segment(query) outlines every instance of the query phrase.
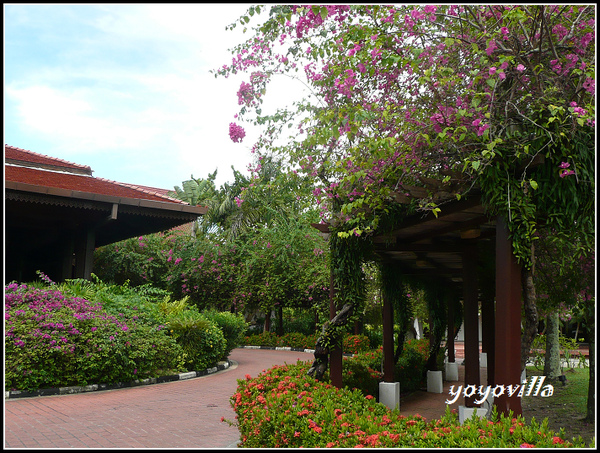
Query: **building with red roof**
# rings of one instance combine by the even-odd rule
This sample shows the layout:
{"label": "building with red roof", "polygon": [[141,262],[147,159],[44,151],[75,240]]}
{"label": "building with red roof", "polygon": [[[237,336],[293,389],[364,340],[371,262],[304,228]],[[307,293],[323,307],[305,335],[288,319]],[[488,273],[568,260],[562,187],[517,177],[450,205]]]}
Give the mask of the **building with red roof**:
{"label": "building with red roof", "polygon": [[93,251],[97,247],[133,237],[168,230],[194,221],[206,212],[206,207],[193,206],[167,195],[167,190],[112,181],[95,177],[90,167],[10,146],[5,144],[5,281],[28,281],[36,278],[35,270],[41,270],[56,282],[69,278],[89,278],[92,270]]}

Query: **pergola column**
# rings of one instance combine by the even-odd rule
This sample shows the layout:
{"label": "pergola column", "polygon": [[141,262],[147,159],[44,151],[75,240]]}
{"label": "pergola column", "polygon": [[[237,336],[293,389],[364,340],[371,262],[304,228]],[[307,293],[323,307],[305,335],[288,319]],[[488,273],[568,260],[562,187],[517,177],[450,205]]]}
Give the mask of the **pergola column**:
{"label": "pergola column", "polygon": [[95,231],[90,228],[84,228],[83,230],[78,232],[75,244],[75,278],[90,279],[93,265],[93,256],[95,245]]}
{"label": "pergola column", "polygon": [[383,312],[382,316],[383,320],[383,347],[384,363],[383,368],[383,381],[389,383],[394,382],[394,337],[393,339],[394,332],[393,309],[391,301],[388,295],[383,290]]}
{"label": "pergola column", "polygon": [[[331,384],[338,388],[342,388],[342,348],[340,344],[330,350],[329,361],[330,373]],[[334,301],[335,295],[333,268],[330,273],[330,300],[329,309],[330,319],[332,319],[336,316],[337,308]]]}
{"label": "pergola column", "polygon": [[[498,215],[496,226],[496,297],[495,336],[495,385],[514,386],[521,384],[521,269],[514,254],[507,225],[504,219]],[[510,398],[505,391],[501,396],[497,397],[494,402],[499,414],[508,415],[510,410],[515,415],[522,415],[521,401],[516,392]]]}
{"label": "pergola column", "polygon": [[455,330],[454,326],[455,314],[455,308],[454,299],[451,299],[448,305],[447,318],[448,327],[447,328],[447,338],[448,362],[453,363],[455,362]]}
{"label": "pergola column", "polygon": [[492,298],[484,297],[481,302],[482,330],[482,352],[487,353],[487,384],[494,387],[495,363],[495,314],[494,299]]}
{"label": "pergola column", "polygon": [[[463,262],[463,289],[464,311],[464,344],[465,366],[465,386],[474,385],[479,388],[480,382],[479,355],[478,297],[477,274],[477,250],[475,244],[467,244],[464,249],[462,254]],[[474,395],[470,397],[465,397],[465,407],[475,407],[474,402],[478,395]]]}

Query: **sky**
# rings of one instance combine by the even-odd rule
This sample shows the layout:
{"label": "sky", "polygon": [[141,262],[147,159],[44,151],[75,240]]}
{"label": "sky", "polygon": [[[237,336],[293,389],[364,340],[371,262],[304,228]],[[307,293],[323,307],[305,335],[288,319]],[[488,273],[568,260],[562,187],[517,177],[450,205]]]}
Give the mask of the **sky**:
{"label": "sky", "polygon": [[[229,137],[229,125],[238,111],[237,90],[248,75],[215,78],[209,71],[231,63],[232,55],[228,50],[251,35],[241,33],[241,26],[230,32],[224,28],[245,13],[250,4],[4,4],[4,142],[9,145],[92,167],[94,177],[172,190],[190,177],[205,178],[217,168],[216,187],[233,180],[232,165],[239,171],[245,172],[252,159],[251,147],[260,131],[245,124],[247,134],[242,143],[233,143]],[[267,96],[278,100],[271,105],[266,102],[263,111],[285,105],[299,87],[280,82]]]}

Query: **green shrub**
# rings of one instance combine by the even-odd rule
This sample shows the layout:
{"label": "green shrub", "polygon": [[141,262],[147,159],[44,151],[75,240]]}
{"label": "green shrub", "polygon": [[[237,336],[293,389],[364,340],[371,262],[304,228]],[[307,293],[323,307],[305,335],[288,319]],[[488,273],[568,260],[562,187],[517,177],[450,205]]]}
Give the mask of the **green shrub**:
{"label": "green shrub", "polygon": [[[316,333],[315,317],[313,312],[310,310],[294,308],[288,308],[284,308],[283,327],[283,332],[288,334],[293,333],[301,333],[306,336],[310,336]],[[271,329],[276,332],[278,321],[273,323]]]}
{"label": "green shrub", "polygon": [[85,299],[91,303],[101,304],[104,310],[113,315],[152,324],[164,324],[165,318],[158,308],[158,302],[167,297],[167,293],[163,290],[145,285],[137,287],[131,287],[127,281],[119,285],[102,281],[96,275],[92,274],[92,280],[78,279],[69,279],[55,286],[59,290],[66,295]]}
{"label": "green shrub", "polygon": [[448,410],[442,419],[429,421],[418,415],[405,417],[379,403],[371,396],[346,388],[338,389],[326,382],[319,382],[306,375],[310,362],[299,362],[294,365],[275,366],[265,371],[256,378],[246,375],[246,379],[238,381],[237,391],[231,398],[231,403],[236,415],[241,441],[239,446],[250,448],[380,447],[385,448],[456,448],[575,447],[580,448],[585,446],[581,438],[569,442],[548,429],[547,422],[540,424],[533,420],[527,425],[522,418],[498,417],[495,413],[491,420],[473,419],[466,421],[464,425],[459,425],[456,415]]}
{"label": "green shrub", "polygon": [[183,361],[188,370],[201,370],[216,366],[218,362],[222,359],[226,349],[226,341],[222,331],[213,323],[201,314],[194,310],[188,309],[170,315],[167,321],[167,326],[170,332],[176,340],[183,350]]}
{"label": "green shrub", "polygon": [[369,339],[370,344],[371,348],[375,349],[383,345],[383,331],[381,326],[374,326],[367,323],[364,327],[364,333]]}
{"label": "green shrub", "polygon": [[269,346],[274,347],[278,345],[278,337],[275,333],[269,332],[263,332],[259,334],[246,335],[243,339],[242,342],[243,345],[256,346]]}
{"label": "green shrub", "polygon": [[242,314],[236,314],[229,312],[221,312],[214,310],[208,310],[203,312],[204,316],[220,328],[226,340],[226,347],[221,360],[225,360],[229,355],[232,350],[240,345],[243,339],[244,332],[246,331],[247,325]]}
{"label": "green shrub", "polygon": [[67,296],[53,287],[45,289],[37,289],[13,283],[5,287],[5,389],[28,390],[61,386],[124,382],[154,376],[161,370],[178,370],[183,368],[177,359],[182,353],[181,348],[166,332],[163,325],[150,325],[139,319],[128,318],[124,314],[114,315],[104,310],[101,304],[90,302],[82,298]]}
{"label": "green shrub", "polygon": [[314,349],[316,344],[317,338],[316,334],[310,335],[306,335],[301,333],[295,332],[297,333],[289,333],[282,336],[278,338],[277,346],[282,347],[289,347],[299,349]]}
{"label": "green shrub", "polygon": [[364,361],[357,357],[343,357],[342,366],[343,385],[350,389],[358,389],[365,395],[371,395],[377,398],[379,393],[379,383],[382,379],[383,373],[379,371],[380,367],[373,368],[371,361]]}
{"label": "green shrub", "polygon": [[408,340],[404,345],[403,351],[395,367],[394,374],[394,378],[401,383],[401,388],[403,392],[408,392],[417,390],[425,385],[426,373],[425,364],[429,354],[429,341],[426,339]]}

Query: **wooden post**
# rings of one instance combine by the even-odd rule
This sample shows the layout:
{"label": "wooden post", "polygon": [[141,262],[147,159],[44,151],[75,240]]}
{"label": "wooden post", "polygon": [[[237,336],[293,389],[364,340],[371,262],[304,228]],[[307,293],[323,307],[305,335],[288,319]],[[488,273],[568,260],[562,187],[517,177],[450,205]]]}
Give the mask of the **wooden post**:
{"label": "wooden post", "polygon": [[387,296],[384,291],[383,298],[383,310],[382,319],[383,325],[383,344],[384,366],[384,374],[383,378],[384,382],[394,382],[394,341],[393,336],[394,332],[393,329],[394,325],[393,316],[393,307],[388,295]]}
{"label": "wooden post", "polygon": [[79,232],[78,232],[75,245],[75,277],[77,278],[90,279],[93,265],[93,254],[95,246],[95,232],[92,228],[87,228]]}
{"label": "wooden post", "polygon": [[[335,347],[330,350],[329,361],[330,373],[331,384],[338,388],[342,388],[342,349],[340,344],[339,346]],[[337,308],[334,301],[335,295],[333,268],[330,273],[330,302],[329,309],[330,319],[334,318],[337,312]]]}
{"label": "wooden post", "polygon": [[[498,215],[496,227],[496,283],[495,350],[495,385],[521,385],[521,269],[514,255],[508,229],[505,220]],[[510,410],[515,415],[522,415],[521,401],[516,392],[510,397],[505,393],[494,400],[499,414],[504,414],[508,416]]]}
{"label": "wooden post", "polygon": [[481,305],[482,327],[482,352],[487,353],[487,384],[494,387],[495,361],[495,349],[494,345],[495,339],[495,315],[494,300],[489,298],[483,298]]}
{"label": "wooden post", "polygon": [[447,333],[447,338],[448,362],[452,363],[455,362],[455,344],[454,340],[455,336],[454,324],[455,314],[455,300],[453,296],[449,301],[448,304],[447,320],[448,324]]}
{"label": "wooden post", "polygon": [[[462,257],[463,259],[463,288],[464,310],[464,344],[465,366],[465,388],[469,385],[474,385],[479,389],[480,381],[479,357],[478,295],[477,276],[477,249],[471,244],[465,246]],[[470,397],[465,397],[465,407],[475,407],[474,401],[478,398],[476,394]]]}

